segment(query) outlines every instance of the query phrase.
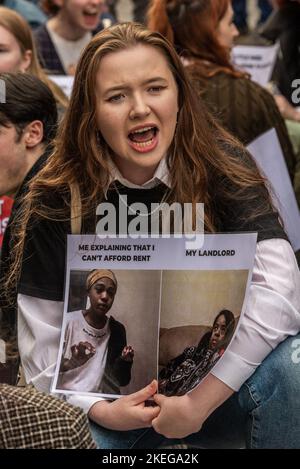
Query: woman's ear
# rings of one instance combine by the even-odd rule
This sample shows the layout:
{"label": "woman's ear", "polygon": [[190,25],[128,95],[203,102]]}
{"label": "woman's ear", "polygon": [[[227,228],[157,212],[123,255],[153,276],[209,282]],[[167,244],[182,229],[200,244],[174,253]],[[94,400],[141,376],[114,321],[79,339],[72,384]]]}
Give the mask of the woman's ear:
{"label": "woman's ear", "polygon": [[22,62],[20,67],[20,71],[22,72],[26,72],[29,68],[31,64],[32,60],[32,51],[30,50],[26,50],[23,55]]}

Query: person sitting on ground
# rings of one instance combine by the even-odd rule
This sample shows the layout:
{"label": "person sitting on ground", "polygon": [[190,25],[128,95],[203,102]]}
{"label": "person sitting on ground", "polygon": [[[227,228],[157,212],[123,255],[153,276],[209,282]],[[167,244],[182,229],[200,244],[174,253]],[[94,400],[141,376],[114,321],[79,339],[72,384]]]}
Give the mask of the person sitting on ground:
{"label": "person sitting on ground", "polygon": [[[125,195],[129,206],[144,207],[150,233],[163,234],[150,222],[154,204],[189,203],[192,209],[199,203],[205,203],[204,226],[206,233],[258,232],[253,271],[243,317],[238,331],[221,360],[198,386],[185,395],[168,397],[157,393],[157,383],[153,382],[141,390],[113,401],[74,393],[65,399],[81,407],[88,413],[94,438],[99,448],[155,447],[168,438],[184,438],[193,434],[200,445],[206,425],[213,420],[213,431],[228,434],[228,418],[241,435],[247,434],[247,447],[298,447],[300,433],[299,396],[295,391],[300,384],[297,366],[291,359],[292,344],[299,339],[300,323],[300,276],[294,254],[262,176],[248,151],[213,119],[194,90],[180,59],[172,45],[157,32],[152,32],[138,24],[126,23],[106,29],[95,36],[83,51],[75,73],[74,87],[67,113],[56,138],[54,151],[49,162],[33,180],[22,204],[22,222],[16,235],[19,241],[14,251],[13,262],[5,289],[17,288],[19,348],[26,381],[40,390],[49,391],[55,370],[62,325],[66,259],[66,238],[68,234],[95,234],[99,223],[106,216],[107,204],[115,211],[113,238],[131,233],[131,220],[126,219],[125,231],[121,208]],[[152,396],[157,407],[145,405]],[[259,402],[252,401],[253,391],[259,396]],[[80,206],[80,217],[72,208]],[[78,219],[77,230],[71,228]]]}

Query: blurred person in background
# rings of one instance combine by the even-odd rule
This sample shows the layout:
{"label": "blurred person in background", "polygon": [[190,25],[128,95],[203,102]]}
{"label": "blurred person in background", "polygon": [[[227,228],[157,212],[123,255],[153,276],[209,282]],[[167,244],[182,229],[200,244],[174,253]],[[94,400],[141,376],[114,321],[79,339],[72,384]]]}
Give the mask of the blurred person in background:
{"label": "blurred person in background", "polygon": [[68,100],[60,88],[48,78],[45,72],[42,68],[39,62],[31,30],[25,19],[21,17],[18,13],[4,7],[0,7],[0,69],[0,73],[7,72],[25,72],[35,76],[41,80],[50,88],[54,95],[60,111],[62,112],[68,106]]}
{"label": "blurred person in background", "polygon": [[[246,34],[249,32],[248,23],[247,0],[233,0],[232,4],[234,12],[234,21],[236,25],[239,30],[240,34]],[[272,1],[268,0],[258,0],[257,5],[260,11],[260,16],[257,24],[263,24],[267,20],[273,9],[272,5]]]}
{"label": "blurred person in background", "polygon": [[[6,342],[12,332],[10,326],[16,319],[15,299],[14,292],[10,292],[9,296],[4,297],[4,292],[2,286],[9,269],[10,256],[13,251],[15,242],[14,235],[14,225],[17,219],[21,201],[28,189],[28,185],[31,179],[43,166],[47,160],[51,149],[51,143],[56,133],[57,121],[57,108],[54,96],[49,88],[40,80],[36,77],[26,73],[1,73],[0,78],[5,85],[6,93],[6,101],[0,104],[0,196],[8,195],[15,199],[11,215],[4,236],[0,264],[0,282],[1,338]],[[15,385],[18,366],[18,356],[16,343],[14,339],[6,350],[7,358],[6,365],[0,365],[0,381]]]}
{"label": "blurred person in background", "polygon": [[300,99],[295,99],[293,84],[294,80],[300,79],[300,0],[275,0],[277,8],[264,26],[260,30],[261,35],[268,40],[274,43],[279,41],[280,47],[280,51],[273,75],[273,80],[280,95],[285,98],[285,109],[283,106],[283,100],[281,107],[286,118],[300,122],[300,114],[294,108],[298,107],[300,103]]}
{"label": "blurred person in background", "polygon": [[84,48],[90,41],[94,32],[102,29],[101,16],[105,9],[105,4],[104,0],[43,0],[42,5],[43,9],[50,17],[47,22],[35,31],[35,38],[39,54],[40,60],[43,66],[49,73],[61,75],[74,75],[76,66],[81,53]]}
{"label": "blurred person in background", "polygon": [[[146,14],[149,2],[149,0],[132,0],[133,8],[132,14],[134,22],[135,21],[141,23],[145,23],[146,21]],[[107,5],[109,9],[109,10],[114,16],[116,18],[120,21],[124,21],[125,20],[121,17],[118,18],[117,6],[119,6],[122,1],[116,0],[107,0]]]}
{"label": "blurred person in background", "polygon": [[[68,104],[68,100],[60,88],[48,78],[46,74],[41,67],[39,63],[35,46],[31,30],[25,19],[18,13],[6,7],[0,6],[0,73],[11,72],[25,72],[34,75],[44,82],[51,90],[54,94],[60,115],[62,115]],[[11,198],[6,197],[1,199],[1,212],[0,217],[1,221],[0,240],[0,250],[2,243],[2,239],[8,220],[12,204]]]}
{"label": "blurred person in background", "polygon": [[[208,108],[224,127],[240,140],[244,145],[248,145],[258,137],[269,130],[275,127],[293,184],[295,179],[296,160],[286,126],[272,95],[258,84],[252,81],[246,73],[236,70],[231,61],[231,51],[235,39],[239,33],[233,21],[233,10],[230,0],[196,0],[189,2],[182,0],[152,0],[148,14],[148,25],[150,29],[158,31],[170,40],[175,46],[180,55],[193,82],[195,88],[206,104]],[[299,204],[300,198],[300,191],[296,195]]]}
{"label": "blurred person in background", "polygon": [[300,0],[274,0],[274,3],[277,8],[270,17],[266,24],[261,28],[260,33],[263,37],[273,43],[279,42],[280,46],[278,57],[272,77],[271,87],[274,97],[283,117],[286,119],[286,123],[294,148],[297,159],[297,165],[294,186],[297,193],[300,193],[300,113],[298,109],[300,105],[300,4]]}

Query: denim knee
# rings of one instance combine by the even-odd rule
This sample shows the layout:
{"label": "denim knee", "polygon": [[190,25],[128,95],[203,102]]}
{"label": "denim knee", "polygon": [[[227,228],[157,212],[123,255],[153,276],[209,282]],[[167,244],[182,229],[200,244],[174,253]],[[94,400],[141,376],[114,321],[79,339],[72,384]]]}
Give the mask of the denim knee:
{"label": "denim knee", "polygon": [[242,387],[238,396],[240,406],[248,414],[247,433],[247,446],[261,448],[295,448],[300,447],[300,335],[294,337],[290,337],[280,344],[264,361]]}
{"label": "denim knee", "polygon": [[296,404],[299,397],[300,383],[300,335],[288,338],[277,347],[263,362],[257,369],[255,373],[251,376],[241,389],[239,395],[239,401],[242,406],[248,405],[250,411],[256,406],[260,405],[265,401],[280,393],[280,397],[286,401],[291,399]]}

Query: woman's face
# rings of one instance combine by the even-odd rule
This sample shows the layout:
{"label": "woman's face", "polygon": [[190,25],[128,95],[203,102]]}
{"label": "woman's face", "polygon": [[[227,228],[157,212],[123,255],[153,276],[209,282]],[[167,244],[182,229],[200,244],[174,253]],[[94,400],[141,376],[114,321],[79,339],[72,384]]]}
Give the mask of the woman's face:
{"label": "woman's face", "polygon": [[227,10],[224,16],[220,21],[217,28],[217,37],[220,44],[226,49],[231,50],[234,44],[234,40],[239,34],[238,30],[233,22],[234,14],[232,6],[230,1]]}
{"label": "woman's face", "polygon": [[31,51],[27,51],[23,54],[17,41],[13,34],[6,29],[2,26],[0,26],[0,73],[13,72],[25,72],[30,65],[31,61]]}
{"label": "woman's face", "polygon": [[226,319],[224,315],[222,313],[217,319],[214,324],[211,337],[210,339],[209,346],[210,349],[215,349],[221,341],[223,341],[226,335],[226,328],[227,330],[226,323]]}
{"label": "woman's face", "polygon": [[100,21],[100,16],[104,8],[104,0],[55,0],[56,5],[57,5],[61,8],[60,13],[61,18],[65,21],[67,25],[72,27],[76,29],[80,29],[83,33],[86,31],[92,31],[97,28]]}
{"label": "woman's face", "polygon": [[176,127],[178,107],[178,91],[176,83],[167,61],[163,54],[158,48],[141,44],[125,50],[107,54],[101,61],[96,79],[97,119],[97,125],[103,137],[113,152],[113,160],[124,177],[136,184],[142,184],[152,177],[158,164],[166,154],[173,139]]}
{"label": "woman's face", "polygon": [[116,292],[116,287],[114,283],[110,278],[105,277],[98,280],[93,284],[88,293],[89,299],[90,297],[91,308],[97,315],[101,316],[105,316],[112,306]]}

